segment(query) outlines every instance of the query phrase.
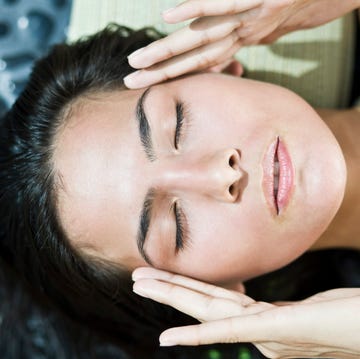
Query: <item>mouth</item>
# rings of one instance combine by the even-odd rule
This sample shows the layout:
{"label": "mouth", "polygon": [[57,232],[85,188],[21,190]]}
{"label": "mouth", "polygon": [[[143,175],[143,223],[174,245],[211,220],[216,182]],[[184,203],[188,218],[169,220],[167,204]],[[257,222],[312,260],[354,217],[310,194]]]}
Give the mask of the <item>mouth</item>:
{"label": "mouth", "polygon": [[279,166],[278,151],[279,143],[279,139],[278,137],[277,141],[274,158],[273,167],[273,191],[274,205],[276,208],[277,214],[279,214],[278,196],[279,180],[280,170]]}
{"label": "mouth", "polygon": [[289,153],[285,145],[278,136],[275,141],[271,143],[264,157],[263,164],[263,191],[268,205],[272,213],[278,216],[284,211],[290,201],[294,185],[294,171]]}

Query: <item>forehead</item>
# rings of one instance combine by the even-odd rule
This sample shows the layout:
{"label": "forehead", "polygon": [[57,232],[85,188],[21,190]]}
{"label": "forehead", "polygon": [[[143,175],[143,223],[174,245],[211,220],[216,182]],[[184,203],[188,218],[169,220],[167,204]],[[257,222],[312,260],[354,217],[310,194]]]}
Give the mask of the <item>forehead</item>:
{"label": "forehead", "polygon": [[75,246],[89,251],[93,250],[97,253],[102,252],[105,257],[111,258],[111,253],[123,253],[125,257],[127,252],[123,247],[121,251],[114,251],[114,242],[109,240],[117,236],[119,245],[129,244],[128,256],[133,253],[138,216],[140,196],[133,196],[137,183],[132,179],[140,177],[133,172],[137,170],[133,164],[141,162],[145,157],[139,140],[137,123],[135,117],[135,108],[142,91],[128,91],[124,90],[90,95],[78,100],[72,107],[66,123],[58,134],[55,145],[54,162],[55,170],[59,176],[61,185],[58,192],[58,209],[61,222],[68,236]]}

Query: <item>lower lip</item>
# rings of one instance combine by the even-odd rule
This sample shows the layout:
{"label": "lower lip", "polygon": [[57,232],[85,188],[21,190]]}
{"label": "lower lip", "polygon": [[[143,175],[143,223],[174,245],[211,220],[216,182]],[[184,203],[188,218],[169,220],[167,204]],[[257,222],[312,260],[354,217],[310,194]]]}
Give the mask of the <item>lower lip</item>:
{"label": "lower lip", "polygon": [[294,169],[291,160],[291,158],[286,147],[280,138],[279,140],[277,151],[280,172],[279,175],[279,181],[277,197],[277,202],[278,210],[279,214],[285,209],[289,202],[293,191],[294,183]]}
{"label": "lower lip", "polygon": [[[288,205],[293,191],[294,183],[294,171],[290,156],[284,143],[278,138],[272,143],[271,143],[264,157],[263,164],[263,189],[266,200],[271,210],[274,215],[280,215]],[[276,152],[279,164],[279,179],[277,195],[275,199],[274,186],[274,161]]]}

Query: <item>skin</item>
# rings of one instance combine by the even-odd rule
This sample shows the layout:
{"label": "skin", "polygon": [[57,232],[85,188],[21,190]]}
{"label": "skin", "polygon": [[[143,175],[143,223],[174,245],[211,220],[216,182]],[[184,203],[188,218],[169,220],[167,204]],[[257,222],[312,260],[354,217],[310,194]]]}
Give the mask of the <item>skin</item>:
{"label": "skin", "polygon": [[201,324],[169,329],[162,333],[159,338],[161,346],[184,345],[196,345],[217,343],[252,342],[267,358],[325,358],[354,359],[359,358],[360,347],[357,333],[360,331],[359,310],[360,288],[342,288],[319,293],[301,301],[295,302],[268,303],[255,300],[241,293],[228,290],[178,275],[157,270],[153,268],[139,268],[133,272],[134,286],[134,292],[146,297],[171,306],[199,320]]}
{"label": "skin", "polygon": [[[329,129],[311,107],[292,92],[276,86],[220,74],[198,74],[154,86],[147,97],[144,106],[152,131],[154,150],[158,159],[150,162],[141,145],[135,113],[136,103],[144,90],[127,90],[91,95],[78,100],[73,106],[64,127],[59,131],[55,144],[54,167],[61,180],[61,187],[58,192],[60,220],[71,242],[82,251],[113,261],[131,270],[139,266],[149,265],[140,255],[136,242],[140,214],[145,195],[150,188],[156,188],[151,223],[145,245],[145,250],[155,267],[235,288],[238,282],[278,268],[290,262],[314,244],[332,220],[342,201],[346,179],[346,167],[340,147]],[[266,201],[262,187],[263,173],[262,162],[267,149],[278,136],[287,145],[295,170],[295,184],[290,201],[280,215],[275,215]],[[176,229],[173,207],[175,201],[186,215],[190,235],[182,251],[175,251]],[[176,123],[176,99],[186,104],[184,133],[177,150],[174,146],[174,135]],[[228,191],[232,184],[237,188],[233,195]]]}
{"label": "skin", "polygon": [[[203,324],[169,329],[162,333],[159,339],[161,345],[166,346],[178,344],[185,345],[196,345],[223,342],[252,342],[266,357],[273,358],[305,357],[344,358],[359,358],[360,348],[357,335],[360,324],[358,312],[360,296],[360,288],[342,288],[320,293],[297,302],[281,302],[269,303],[258,301],[236,291],[231,291],[175,274],[147,267],[135,269],[131,278],[135,281],[133,289],[135,293],[173,307],[199,320]],[[318,110],[319,114],[335,135],[342,149],[347,168],[347,178],[345,194],[342,204],[333,221],[312,248],[346,247],[360,249],[358,219],[360,215],[360,190],[358,185],[360,173],[360,147],[358,141],[360,126],[359,118],[360,113],[358,108],[343,110]]]}
{"label": "skin", "polygon": [[189,0],[181,3],[169,11],[165,11],[162,15],[165,22],[170,23],[179,23],[183,21],[189,21],[184,27],[155,42],[129,55],[129,62],[132,67],[139,70],[124,78],[126,86],[133,89],[143,87],[201,69],[212,68],[225,68],[234,55],[242,46],[263,43],[271,43],[283,35],[293,31],[315,27],[328,22],[360,7],[360,0],[253,0]]}

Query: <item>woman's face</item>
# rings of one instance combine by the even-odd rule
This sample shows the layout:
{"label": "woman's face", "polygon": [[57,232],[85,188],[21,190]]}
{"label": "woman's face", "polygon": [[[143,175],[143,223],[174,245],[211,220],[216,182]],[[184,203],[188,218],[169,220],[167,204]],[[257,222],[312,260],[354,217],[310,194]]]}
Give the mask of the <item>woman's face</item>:
{"label": "woman's face", "polygon": [[146,90],[129,90],[93,95],[77,101],[57,138],[54,162],[61,184],[58,192],[60,220],[72,243],[84,252],[119,263],[131,270],[138,266],[149,265],[216,283],[229,284],[265,273],[287,264],[310,247],[330,223],[342,200],[346,178],[345,163],[339,146],[332,134],[310,106],[294,94],[277,86],[219,74],[198,74],[155,86]]}

